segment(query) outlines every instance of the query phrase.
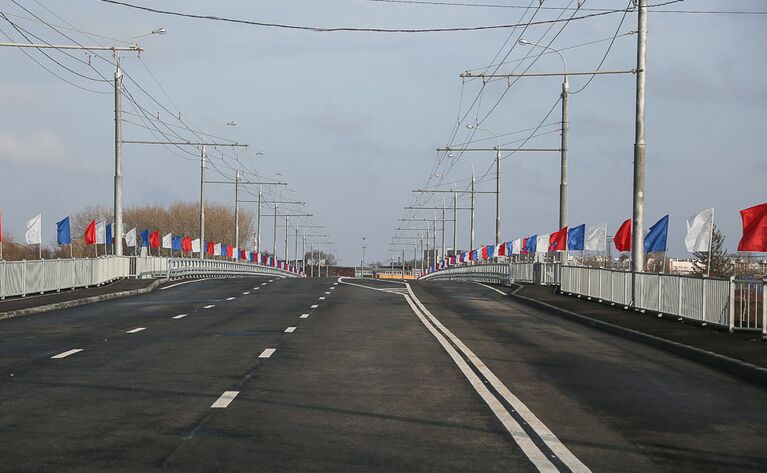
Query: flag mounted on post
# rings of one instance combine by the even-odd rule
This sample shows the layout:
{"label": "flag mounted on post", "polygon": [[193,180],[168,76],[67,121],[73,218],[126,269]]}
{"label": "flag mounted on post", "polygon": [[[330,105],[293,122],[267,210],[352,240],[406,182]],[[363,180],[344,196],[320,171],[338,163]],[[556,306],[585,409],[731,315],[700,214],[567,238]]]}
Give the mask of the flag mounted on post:
{"label": "flag mounted on post", "polygon": [[522,243],[522,239],[517,239],[512,242],[512,252],[511,250],[512,255],[518,255],[522,253],[523,244]]}
{"label": "flag mounted on post", "polygon": [[96,244],[106,244],[106,225],[104,221],[98,221],[96,224]]}
{"label": "flag mounted on post", "polygon": [[183,251],[183,237],[180,235],[174,235],[173,237],[172,235],[172,240],[171,249],[174,251]]}
{"label": "flag mounted on post", "polygon": [[70,217],[66,217],[57,223],[57,243],[60,245],[71,244]]}
{"label": "flag mounted on post", "polygon": [[645,253],[658,252],[665,252],[667,247],[668,223],[669,216],[667,215],[663,217],[650,228],[644,240],[644,249]]}
{"label": "flag mounted on post", "polygon": [[625,252],[631,251],[632,229],[632,219],[628,219],[623,222],[618,231],[615,235],[613,239],[615,246],[618,251]]}
{"label": "flag mounted on post", "polygon": [[742,251],[767,252],[767,203],[765,203],[746,209],[740,211],[743,229],[743,234],[736,250]]}
{"label": "flag mounted on post", "polygon": [[193,250],[193,245],[191,237],[186,236],[182,238],[182,251],[187,252],[192,252]]}
{"label": "flag mounted on post", "polygon": [[136,247],[137,236],[136,229],[135,227],[130,230],[126,232],[124,236],[127,248],[128,247]]}
{"label": "flag mounted on post", "polygon": [[525,245],[525,254],[534,254],[536,253],[537,239],[537,235],[533,235],[526,238]]}
{"label": "flag mounted on post", "polygon": [[140,233],[141,243],[141,247],[149,247],[150,241],[150,231],[151,230],[147,229],[146,230]]}
{"label": "flag mounted on post", "polygon": [[25,240],[27,244],[41,244],[42,237],[41,234],[41,214],[39,214],[26,222]]}
{"label": "flag mounted on post", "polygon": [[207,241],[209,242],[206,242],[206,254],[211,256],[215,254],[215,243],[211,241]]}
{"label": "flag mounted on post", "polygon": [[150,247],[153,248],[160,248],[161,242],[160,236],[160,232],[159,231],[155,231],[150,233],[149,237],[150,243]]}
{"label": "flag mounted on post", "polygon": [[542,234],[537,236],[536,246],[535,253],[547,253],[549,246],[549,234]]}
{"label": "flag mounted on post", "polygon": [[567,246],[568,250],[573,251],[584,251],[585,235],[585,224],[583,224],[572,228],[568,230],[567,242]]}
{"label": "flag mounted on post", "polygon": [[549,241],[549,251],[566,251],[567,249],[568,227],[565,226],[556,232],[550,234]]}
{"label": "flag mounted on post", "polygon": [[603,222],[595,227],[590,229],[586,234],[584,246],[584,250],[591,251],[607,251],[607,223]]}
{"label": "flag mounted on post", "polygon": [[162,240],[161,245],[163,249],[172,249],[173,243],[173,237],[171,233],[168,233],[162,237]]}
{"label": "flag mounted on post", "polygon": [[687,233],[685,239],[685,245],[688,252],[710,252],[712,234],[714,225],[714,215],[715,213],[713,208],[709,208],[704,210],[688,219],[686,223],[687,225]]}
{"label": "flag mounted on post", "polygon": [[191,241],[191,250],[194,254],[194,252],[202,254],[201,253],[201,242],[199,238]]}
{"label": "flag mounted on post", "polygon": [[86,245],[94,245],[96,242],[96,220],[94,220],[87,226],[84,237]]}

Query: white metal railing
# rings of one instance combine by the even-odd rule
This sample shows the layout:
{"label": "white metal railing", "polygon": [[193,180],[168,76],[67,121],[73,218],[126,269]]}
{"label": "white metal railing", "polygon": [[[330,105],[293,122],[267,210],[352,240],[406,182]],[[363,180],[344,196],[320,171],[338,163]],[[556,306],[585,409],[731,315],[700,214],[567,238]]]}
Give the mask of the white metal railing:
{"label": "white metal railing", "polygon": [[17,261],[0,261],[0,299],[13,296],[21,296],[103,284],[129,275],[130,257],[104,257],[95,258],[60,259]]}
{"label": "white metal railing", "polygon": [[424,275],[421,279],[440,280],[466,280],[509,285],[514,282],[518,282],[545,285],[554,285],[559,284],[560,269],[558,263],[530,262],[517,262],[505,263],[485,263],[454,266],[449,268]]}
{"label": "white metal railing", "polygon": [[565,293],[574,294],[644,310],[667,314],[727,327],[731,330],[740,329],[762,330],[767,333],[765,302],[767,287],[764,282],[651,273],[637,273],[637,300],[632,303],[631,296],[632,273],[625,271],[584,267],[562,266],[560,290]]}
{"label": "white metal railing", "polygon": [[204,260],[188,258],[118,256],[104,256],[96,258],[55,259],[19,261],[0,261],[0,300],[8,297],[19,296],[86,287],[103,284],[121,278],[133,277],[138,278],[166,278],[205,276],[269,275],[283,277],[299,277],[299,275],[285,270],[250,263],[218,260]]}

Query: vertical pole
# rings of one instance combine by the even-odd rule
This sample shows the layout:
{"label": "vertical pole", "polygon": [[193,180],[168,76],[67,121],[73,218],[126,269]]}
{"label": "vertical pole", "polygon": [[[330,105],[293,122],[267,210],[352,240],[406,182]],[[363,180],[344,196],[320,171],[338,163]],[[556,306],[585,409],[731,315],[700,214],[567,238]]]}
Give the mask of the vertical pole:
{"label": "vertical pole", "polygon": [[285,220],[285,238],[284,242],[285,246],[285,256],[284,260],[286,265],[288,262],[289,253],[288,242],[289,220],[289,216],[286,215]]}
{"label": "vertical pole", "polygon": [[470,235],[470,244],[468,249],[469,251],[474,248],[475,236],[475,176],[473,168],[472,170],[471,193],[471,212]]}
{"label": "vertical pole", "polygon": [[443,198],[442,215],[442,229],[441,234],[442,232],[441,239],[441,258],[444,259],[446,255],[445,240],[445,232],[446,228],[445,223],[445,202]]}
{"label": "vertical pole", "polygon": [[559,225],[560,229],[568,226],[568,159],[569,107],[569,88],[567,76],[566,74],[562,86],[562,113],[561,136],[561,168],[560,191],[560,202]]}
{"label": "vertical pole", "polygon": [[436,265],[437,241],[437,231],[436,214],[433,220],[433,240],[432,253],[433,257],[432,260],[432,264]]}
{"label": "vertical pole", "polygon": [[313,243],[312,242],[310,251],[311,253],[311,277],[314,278],[314,271],[316,264],[315,256],[313,247]]}
{"label": "vertical pole", "polygon": [[295,229],[294,250],[294,264],[295,268],[298,268],[298,250],[297,252],[298,246],[298,225],[296,225]]}
{"label": "vertical pole", "polygon": [[122,226],[123,219],[122,206],[122,135],[121,102],[122,74],[119,63],[119,57],[116,57],[116,66],[114,78],[115,120],[115,165],[114,188],[114,206],[115,228],[114,232],[115,242],[115,253],[118,257],[123,255],[122,237],[123,239]]}
{"label": "vertical pole", "polygon": [[711,276],[712,255],[713,243],[713,232],[715,216],[715,212],[716,211],[712,210],[712,221],[710,230],[709,235],[709,250],[708,254],[707,273],[707,277]]}
{"label": "vertical pole", "polygon": [[273,258],[277,258],[277,228],[278,222],[277,223],[278,214],[277,216],[278,210],[278,206],[276,203],[274,206],[274,224],[273,245]]}
{"label": "vertical pole", "polygon": [[207,248],[205,238],[205,222],[204,199],[204,190],[205,168],[205,160],[206,154],[205,145],[201,145],[201,159],[200,182],[200,243],[201,247],[200,256],[201,260],[205,258],[206,248]]}
{"label": "vertical pole", "polygon": [[258,253],[260,252],[261,226],[261,218],[262,196],[261,187],[259,187],[258,201],[257,216],[257,226],[255,242],[255,252]]}
{"label": "vertical pole", "polygon": [[453,244],[452,242],[453,250],[454,257],[457,253],[457,224],[458,226],[457,219],[457,193],[454,193],[453,196],[454,197],[453,202]]}
{"label": "vertical pole", "polygon": [[305,275],[306,261],[306,253],[305,249],[306,243],[306,235],[303,235],[302,240],[302,265],[301,270],[304,275]]}
{"label": "vertical pole", "polygon": [[636,112],[634,158],[633,204],[632,259],[631,263],[632,275],[632,306],[637,299],[637,285],[638,279],[637,274],[644,271],[644,250],[643,246],[644,226],[645,157],[645,95],[646,73],[647,39],[647,0],[638,0],[637,70],[636,75]]}
{"label": "vertical pole", "polygon": [[239,238],[239,187],[240,173],[239,168],[236,172],[235,183],[235,249],[236,253],[235,257],[235,261],[239,261],[239,249],[240,245]]}
{"label": "vertical pole", "polygon": [[500,167],[500,160],[501,156],[500,147],[500,142],[498,142],[496,157],[496,220],[495,239],[495,243],[496,247],[500,242],[501,238],[501,228],[500,205],[500,182],[501,178]]}

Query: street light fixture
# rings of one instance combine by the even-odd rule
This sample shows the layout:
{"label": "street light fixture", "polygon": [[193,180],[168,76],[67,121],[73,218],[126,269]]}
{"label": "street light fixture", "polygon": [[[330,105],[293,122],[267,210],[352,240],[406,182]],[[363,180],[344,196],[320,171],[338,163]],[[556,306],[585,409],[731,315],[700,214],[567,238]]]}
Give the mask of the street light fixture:
{"label": "street light fixture", "polygon": [[497,142],[496,153],[496,216],[495,243],[496,247],[500,244],[501,236],[501,231],[500,227],[501,223],[500,210],[500,179],[501,175],[500,168],[500,150],[501,148],[499,135],[494,132],[478,126],[478,124],[470,124],[465,126],[469,129],[474,129],[487,132],[493,134],[496,138]]}
{"label": "street light fixture", "polygon": [[559,229],[568,226],[568,135],[569,123],[568,119],[569,101],[569,95],[568,70],[566,60],[559,50],[548,46],[535,43],[524,39],[520,39],[518,44],[532,46],[555,52],[562,60],[564,69],[561,98],[562,98],[561,146],[561,168],[560,191]]}

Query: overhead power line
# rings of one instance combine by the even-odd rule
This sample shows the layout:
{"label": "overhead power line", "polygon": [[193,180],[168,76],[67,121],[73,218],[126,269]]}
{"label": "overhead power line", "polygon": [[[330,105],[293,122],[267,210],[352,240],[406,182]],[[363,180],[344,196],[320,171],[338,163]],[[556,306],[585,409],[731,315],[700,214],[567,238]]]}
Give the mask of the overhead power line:
{"label": "overhead power line", "polygon": [[[324,27],[286,24],[265,22],[235,18],[189,13],[153,8],[116,0],[99,0],[102,2],[150,12],[160,14],[187,18],[217,21],[263,27],[319,32],[357,32],[380,33],[426,33],[459,32],[505,29],[567,22],[576,20],[580,20],[618,13],[624,13],[624,9],[602,11],[566,19],[542,20],[522,23],[491,25],[460,27],[421,28],[382,28],[360,27]],[[677,3],[684,0],[673,0],[663,4]]]}

